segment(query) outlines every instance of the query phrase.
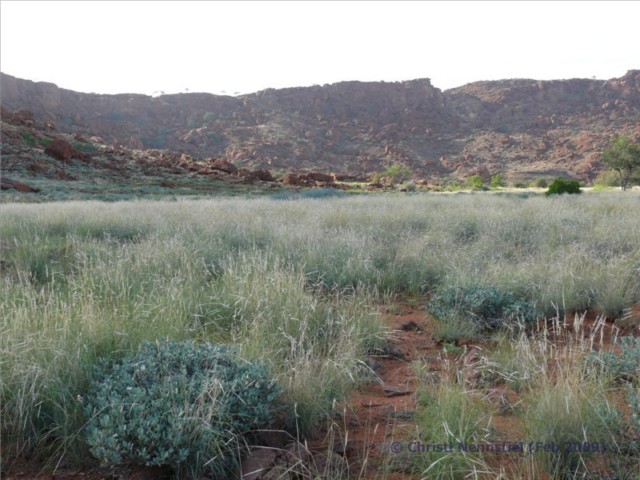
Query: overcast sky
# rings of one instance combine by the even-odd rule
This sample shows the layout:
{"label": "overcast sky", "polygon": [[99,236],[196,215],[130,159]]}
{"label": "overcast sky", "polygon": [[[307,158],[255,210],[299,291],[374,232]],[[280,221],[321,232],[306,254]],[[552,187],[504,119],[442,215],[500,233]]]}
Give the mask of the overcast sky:
{"label": "overcast sky", "polygon": [[54,82],[61,87],[78,91],[104,93],[204,92],[233,94],[254,92],[263,89],[313,85],[352,80],[369,81],[396,81],[430,77],[433,85],[444,90],[475,81],[514,78],[554,79],[575,78],[607,79],[622,76],[627,70],[640,68],[638,25],[640,2],[587,1],[547,2],[324,1],[142,2],[53,1],[31,2],[1,0],[0,63],[2,72],[29,80]]}

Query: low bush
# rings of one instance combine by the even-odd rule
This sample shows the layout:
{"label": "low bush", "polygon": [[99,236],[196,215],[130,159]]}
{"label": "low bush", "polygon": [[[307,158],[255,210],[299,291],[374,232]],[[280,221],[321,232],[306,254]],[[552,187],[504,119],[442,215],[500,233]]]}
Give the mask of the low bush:
{"label": "low bush", "polygon": [[38,142],[38,138],[33,134],[29,132],[23,132],[22,131],[21,136],[24,141],[28,146],[35,147]]}
{"label": "low bush", "polygon": [[548,189],[545,193],[546,196],[557,194],[581,194],[580,183],[576,180],[566,180],[561,178],[557,178],[549,185]]}
{"label": "low bush", "polygon": [[470,188],[479,190],[483,188],[484,184],[484,182],[483,178],[478,175],[474,175],[468,178],[467,179],[465,185]]}
{"label": "low bush", "polygon": [[526,323],[531,323],[542,315],[532,302],[517,297],[512,293],[502,291],[490,286],[474,285],[466,287],[455,286],[443,289],[440,293],[435,295],[427,305],[428,310],[440,320],[455,317],[469,317],[479,331],[487,331],[494,330],[514,321],[522,320]]}
{"label": "low bush", "polygon": [[386,167],[384,171],[379,174],[383,177],[389,177],[393,183],[397,183],[402,182],[410,178],[412,174],[411,169],[405,165],[399,164],[391,164]]}
{"label": "low bush", "polygon": [[274,403],[280,392],[279,387],[271,381],[265,366],[241,360],[232,349],[222,345],[205,344],[199,345],[192,341],[166,341],[156,343],[144,342],[136,353],[116,362],[102,361],[96,369],[92,385],[87,396],[85,412],[89,419],[86,430],[86,440],[93,455],[105,465],[128,463],[151,466],[170,466],[177,471],[188,470],[192,473],[206,470],[216,475],[223,475],[235,466],[243,438],[252,431],[268,426],[272,418]]}
{"label": "low bush", "polygon": [[587,358],[587,365],[592,366],[600,366],[606,374],[610,375],[615,380],[629,381],[640,380],[640,338],[630,336],[620,337],[619,343],[620,345],[620,355],[610,351],[593,353]]}
{"label": "low bush", "polygon": [[493,176],[492,175],[490,186],[491,184],[491,188],[498,188],[505,187],[506,183],[502,174],[497,174]]}
{"label": "low bush", "polygon": [[531,182],[531,186],[537,188],[546,188],[548,187],[548,183],[547,179],[543,178],[539,178]]}

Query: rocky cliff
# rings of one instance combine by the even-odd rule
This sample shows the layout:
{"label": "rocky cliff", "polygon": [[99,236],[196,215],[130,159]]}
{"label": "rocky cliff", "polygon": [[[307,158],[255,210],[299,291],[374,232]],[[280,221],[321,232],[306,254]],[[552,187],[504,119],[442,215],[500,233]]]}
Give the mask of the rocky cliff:
{"label": "rocky cliff", "polygon": [[3,107],[11,111],[28,110],[34,113],[37,121],[53,123],[59,132],[100,137],[104,143],[132,148],[165,148],[200,158],[213,157],[223,158],[240,167],[291,170],[337,171],[363,175],[373,173],[391,162],[408,165],[419,176],[435,178],[451,174],[464,176],[478,172],[503,173],[512,178],[528,178],[563,174],[591,181],[601,168],[599,157],[612,138],[623,133],[640,140],[640,70],[631,70],[623,77],[606,81],[581,79],[550,81],[512,80],[472,83],[456,89],[442,91],[432,86],[428,79],[399,82],[345,82],[331,85],[263,91],[237,97],[192,93],[154,97],[130,94],[114,95],[85,94],[59,88],[55,84],[22,80],[3,73],[0,78],[0,99]]}

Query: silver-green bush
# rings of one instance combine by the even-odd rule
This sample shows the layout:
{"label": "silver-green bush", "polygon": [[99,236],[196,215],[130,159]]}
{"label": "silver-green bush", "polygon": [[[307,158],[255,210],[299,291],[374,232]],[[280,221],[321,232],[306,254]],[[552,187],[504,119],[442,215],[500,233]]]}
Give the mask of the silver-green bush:
{"label": "silver-green bush", "polygon": [[85,411],[88,417],[86,439],[94,456],[106,465],[130,463],[152,466],[170,466],[178,471],[187,469],[198,472],[206,470],[220,476],[234,467],[245,437],[256,429],[268,427],[272,420],[275,406],[280,390],[270,377],[265,366],[240,360],[233,350],[223,345],[197,344],[192,341],[165,341],[156,343],[144,342],[136,353],[116,362],[102,361],[96,369],[92,385],[87,395]]}

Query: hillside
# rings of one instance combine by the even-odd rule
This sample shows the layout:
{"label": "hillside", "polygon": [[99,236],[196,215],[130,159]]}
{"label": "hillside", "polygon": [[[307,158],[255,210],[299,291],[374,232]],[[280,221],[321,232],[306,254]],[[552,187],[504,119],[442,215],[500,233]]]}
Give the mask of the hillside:
{"label": "hillside", "polygon": [[600,172],[599,156],[614,136],[624,133],[640,140],[640,70],[631,70],[621,78],[604,81],[580,79],[551,81],[517,80],[478,82],[445,91],[433,87],[428,79],[399,82],[345,82],[331,85],[263,91],[236,97],[189,93],[153,97],[133,94],[109,95],[79,93],[60,88],[51,83],[35,82],[1,74],[0,91],[2,106],[8,111],[33,111],[35,121],[47,124],[60,133],[94,138],[95,142],[130,149],[166,149],[200,159],[212,157],[226,159],[241,168],[268,169],[276,172],[299,171],[341,172],[364,176],[380,170],[388,163],[404,163],[419,177],[435,179],[450,175],[462,177],[478,172],[484,174],[502,172],[510,179],[532,179],[538,176],[566,175],[590,181]]}

